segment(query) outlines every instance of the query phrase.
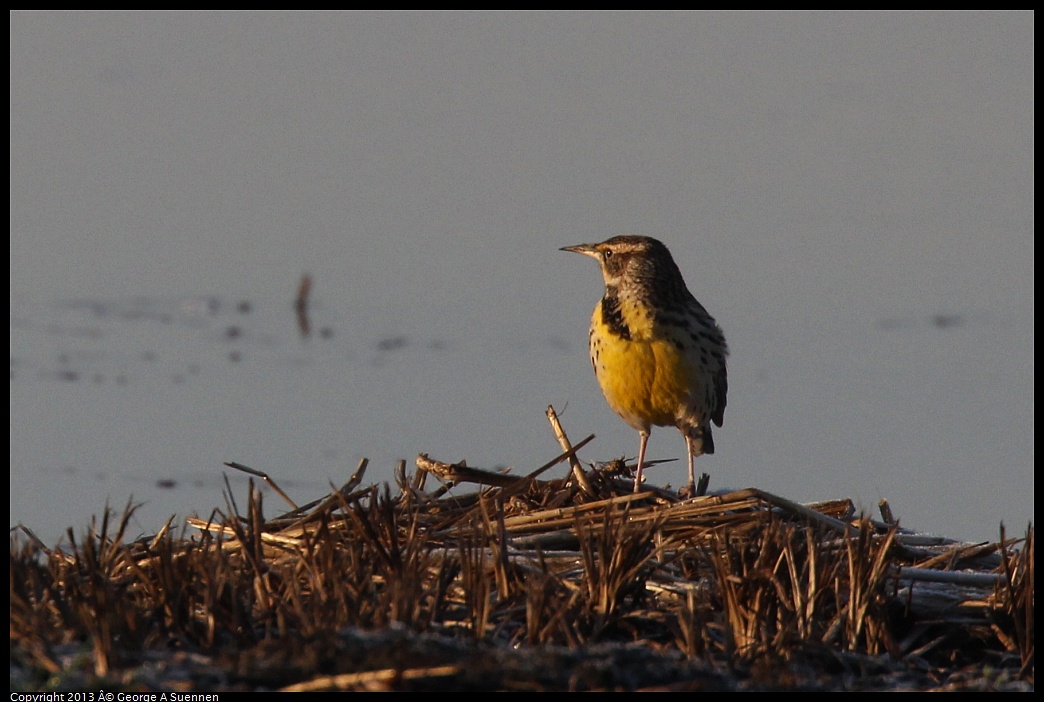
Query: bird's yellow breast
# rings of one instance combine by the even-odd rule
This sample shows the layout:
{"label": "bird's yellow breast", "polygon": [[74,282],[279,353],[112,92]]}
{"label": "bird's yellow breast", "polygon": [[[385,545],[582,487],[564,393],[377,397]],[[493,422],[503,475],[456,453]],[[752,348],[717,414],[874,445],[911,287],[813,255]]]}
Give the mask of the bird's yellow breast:
{"label": "bird's yellow breast", "polygon": [[637,325],[631,325],[632,334],[630,340],[614,333],[602,318],[602,311],[599,305],[592,318],[590,348],[592,361],[598,381],[608,404],[627,424],[640,431],[646,431],[653,425],[664,426],[675,425],[689,403],[698,381],[693,364],[682,349],[668,337],[658,337]]}

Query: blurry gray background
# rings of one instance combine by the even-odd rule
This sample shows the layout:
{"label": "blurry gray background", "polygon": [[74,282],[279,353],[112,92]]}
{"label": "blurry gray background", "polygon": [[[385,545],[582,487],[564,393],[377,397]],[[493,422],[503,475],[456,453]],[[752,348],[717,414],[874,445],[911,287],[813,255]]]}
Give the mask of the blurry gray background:
{"label": "blurry gray background", "polygon": [[[719,320],[732,347],[728,407],[716,454],[697,461],[714,488],[755,486],[801,502],[849,496],[869,512],[885,497],[905,526],[970,540],[995,539],[1000,522],[1020,534],[1033,517],[1034,14],[1030,13],[13,13],[11,17],[11,524],[25,523],[50,544],[109,505],[143,502],[131,531],[152,534],[166,518],[223,509],[224,460],[268,471],[299,503],[323,495],[369,457],[368,482],[389,480],[396,461],[424,453],[481,467],[530,471],[559,453],[543,414],[553,403],[574,440],[597,434],[580,459],[598,462],[637,453],[637,435],[606,408],[585,350],[588,318],[603,289],[595,263],[557,249],[626,232],[654,236],[669,245],[693,292]],[[653,431],[649,457],[680,459],[648,472],[655,484],[684,483],[683,440],[671,427]],[[313,277],[310,337],[299,335],[291,303],[304,273]],[[242,506],[245,477],[229,476]],[[269,514],[285,506],[272,494]]]}

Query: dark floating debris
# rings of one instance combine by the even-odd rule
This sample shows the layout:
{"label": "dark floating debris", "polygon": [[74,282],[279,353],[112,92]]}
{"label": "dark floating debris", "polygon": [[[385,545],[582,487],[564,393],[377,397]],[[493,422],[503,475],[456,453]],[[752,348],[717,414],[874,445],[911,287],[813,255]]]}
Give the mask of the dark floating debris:
{"label": "dark floating debris", "polygon": [[955,314],[948,315],[944,314],[937,314],[932,317],[932,321],[935,327],[944,328],[962,326],[964,322],[963,318],[959,315]]}
{"label": "dark floating debris", "polygon": [[294,304],[299,332],[301,338],[309,338],[311,327],[311,323],[309,318],[308,305],[309,294],[312,286],[312,279],[310,275],[304,274],[299,282],[298,289]]}
{"label": "dark floating debris", "polygon": [[876,326],[881,329],[903,329],[922,328],[928,325],[943,329],[964,326],[967,320],[963,315],[957,314],[938,313],[927,317],[905,318],[891,317],[878,320]]}
{"label": "dark floating debris", "polygon": [[74,370],[68,369],[61,369],[63,370],[47,371],[41,371],[38,375],[41,379],[48,380],[56,380],[64,382],[77,382],[80,378],[80,373]]}
{"label": "dark floating debris", "polygon": [[405,348],[409,344],[408,339],[404,336],[396,336],[380,340],[377,345],[378,350],[385,352],[399,350]]}

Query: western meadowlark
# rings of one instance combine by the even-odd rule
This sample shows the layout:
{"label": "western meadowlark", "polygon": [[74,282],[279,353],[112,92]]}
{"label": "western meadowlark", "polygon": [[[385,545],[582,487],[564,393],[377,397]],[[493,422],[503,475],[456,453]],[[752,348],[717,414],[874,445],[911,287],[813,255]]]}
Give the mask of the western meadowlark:
{"label": "western meadowlark", "polygon": [[685,438],[688,455],[689,493],[694,489],[694,457],[715,452],[710,421],[722,426],[727,394],[726,340],[715,320],[689,291],[666,245],[655,239],[638,236],[616,236],[601,243],[570,246],[560,249],[587,255],[599,261],[606,288],[604,296],[596,307],[591,320],[589,350],[594,371],[610,408],[641,435],[634,489],[639,491],[651,425],[677,427]]}

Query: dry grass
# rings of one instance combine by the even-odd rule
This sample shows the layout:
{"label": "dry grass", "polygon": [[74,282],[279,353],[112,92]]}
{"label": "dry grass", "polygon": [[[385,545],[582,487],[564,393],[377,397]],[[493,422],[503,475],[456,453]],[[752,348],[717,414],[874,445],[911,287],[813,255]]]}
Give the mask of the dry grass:
{"label": "dry grass", "polygon": [[[350,482],[325,499],[271,519],[264,516],[262,493],[251,483],[243,511],[228,493],[226,511],[178,536],[167,527],[154,537],[127,542],[130,505],[116,522],[108,511],[82,538],[54,551],[20,532],[11,539],[12,689],[79,689],[99,681],[112,689],[669,689],[1032,689],[1034,676],[1033,527],[1021,539],[974,546],[925,537],[855,515],[848,501],[802,506],[754,489],[685,499],[665,489],[631,494],[629,478],[573,466],[567,479],[542,481],[536,476],[576,452],[573,448],[537,472],[511,480],[421,457],[413,475],[400,468],[397,486],[360,487],[365,462]],[[429,470],[493,485],[469,491],[424,488]]]}

